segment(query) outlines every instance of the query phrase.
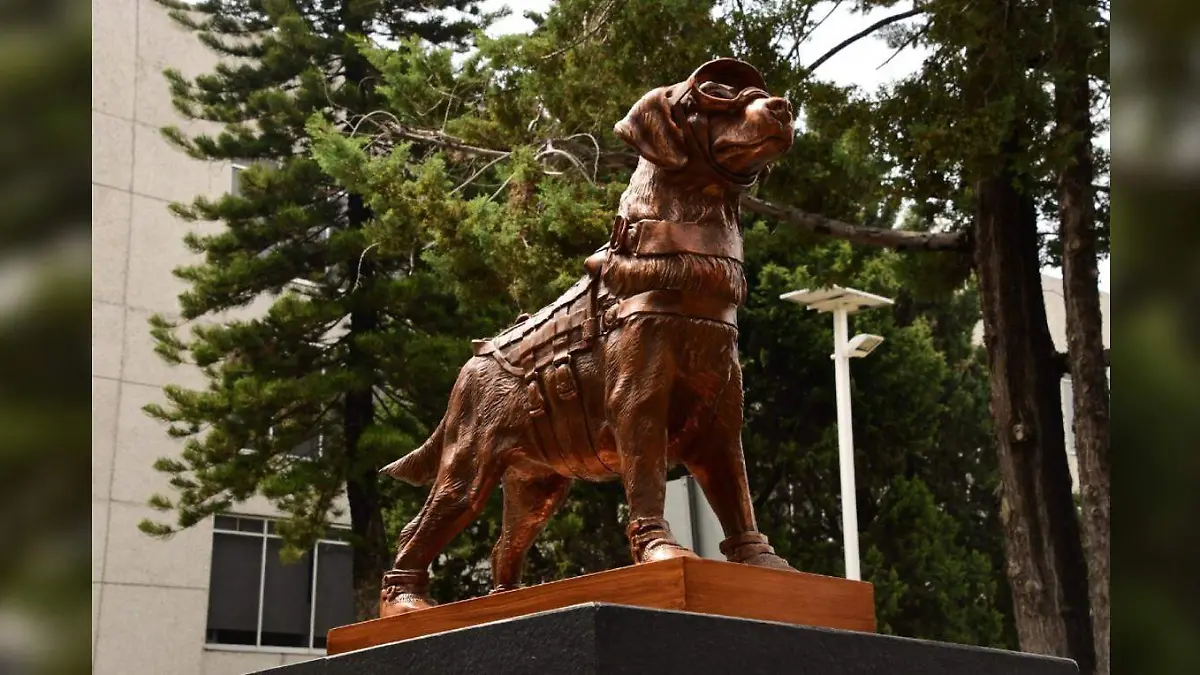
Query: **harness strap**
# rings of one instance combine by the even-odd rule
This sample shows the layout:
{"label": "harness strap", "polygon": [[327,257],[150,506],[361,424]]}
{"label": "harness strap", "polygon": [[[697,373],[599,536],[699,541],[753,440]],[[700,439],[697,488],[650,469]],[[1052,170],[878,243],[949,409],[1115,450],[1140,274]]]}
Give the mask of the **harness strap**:
{"label": "harness strap", "polygon": [[587,441],[586,435],[583,439],[574,436],[571,421],[575,416],[576,410],[567,411],[563,403],[578,393],[574,390],[574,381],[570,373],[567,336],[560,334],[553,339],[553,365],[543,371],[545,379],[545,392],[551,400],[546,401],[550,407],[550,418],[555,436],[562,455],[572,473],[578,476],[583,475],[578,466],[578,458],[576,454],[580,441]]}
{"label": "harness strap", "polygon": [[528,413],[533,437],[545,461],[565,467],[578,478],[578,464],[571,461],[559,438],[552,422],[546,394],[540,374],[528,366],[525,382],[530,405]]}
{"label": "harness strap", "polygon": [[606,323],[617,323],[629,317],[639,314],[666,314],[713,321],[722,323],[737,328],[737,306],[711,297],[705,294],[675,290],[651,290],[621,300],[616,306],[616,311],[611,321],[606,319]]}
{"label": "harness strap", "polygon": [[473,352],[475,356],[491,356],[506,372],[519,378],[524,378],[525,372],[511,363],[501,354],[493,340],[472,340]]}

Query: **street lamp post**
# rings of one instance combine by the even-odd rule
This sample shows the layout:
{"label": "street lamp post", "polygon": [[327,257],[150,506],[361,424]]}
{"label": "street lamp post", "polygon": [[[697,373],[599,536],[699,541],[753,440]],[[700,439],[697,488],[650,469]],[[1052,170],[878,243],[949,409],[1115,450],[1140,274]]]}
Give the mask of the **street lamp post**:
{"label": "street lamp post", "polygon": [[848,315],[864,309],[894,304],[892,300],[853,289],[834,286],[815,290],[805,289],[782,294],[781,299],[808,306],[809,310],[833,313],[835,381],[838,427],[840,476],[846,578],[856,580],[861,580],[858,532],[850,388],[849,358],[866,356],[884,340],[881,336],[860,334],[848,339]]}

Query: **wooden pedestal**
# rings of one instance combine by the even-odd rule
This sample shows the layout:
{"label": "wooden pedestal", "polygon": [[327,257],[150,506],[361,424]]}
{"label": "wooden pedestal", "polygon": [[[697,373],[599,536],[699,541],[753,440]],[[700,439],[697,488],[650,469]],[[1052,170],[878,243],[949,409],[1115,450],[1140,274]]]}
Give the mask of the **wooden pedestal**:
{"label": "wooden pedestal", "polygon": [[804,573],[767,569],[704,559],[675,559],[612,570],[443,605],[398,616],[353,624],[328,631],[327,653],[331,655],[515,617],[592,602],[635,606],[866,632],[875,632],[873,588],[869,583]]}

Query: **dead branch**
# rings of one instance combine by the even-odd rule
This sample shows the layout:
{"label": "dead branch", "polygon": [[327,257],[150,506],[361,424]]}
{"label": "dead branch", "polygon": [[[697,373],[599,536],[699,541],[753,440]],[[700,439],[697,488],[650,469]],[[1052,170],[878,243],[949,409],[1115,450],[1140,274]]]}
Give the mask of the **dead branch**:
{"label": "dead branch", "polygon": [[923,8],[915,7],[913,9],[890,16],[880,20],[848,38],[832,48],[806,68],[806,73],[812,73],[815,69],[844,49],[861,39],[888,25],[901,21],[924,12]]}
{"label": "dead branch", "polygon": [[742,207],[751,212],[793,225],[812,233],[858,244],[889,248],[901,251],[963,251],[969,246],[969,237],[965,232],[942,233],[876,228],[846,223],[817,214],[801,211],[791,207],[774,204],[745,193],[741,200]]}
{"label": "dead branch", "polygon": [[601,13],[595,25],[581,34],[579,38],[556,50],[548,54],[541,57],[541,60],[546,61],[562,55],[589,39],[608,23],[616,9],[624,5],[626,0],[613,0]]}

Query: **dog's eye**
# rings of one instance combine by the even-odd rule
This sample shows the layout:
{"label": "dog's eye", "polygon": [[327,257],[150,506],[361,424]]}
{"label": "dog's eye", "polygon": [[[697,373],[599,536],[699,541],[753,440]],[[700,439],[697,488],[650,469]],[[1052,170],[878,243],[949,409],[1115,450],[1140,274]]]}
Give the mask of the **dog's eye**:
{"label": "dog's eye", "polygon": [[734,93],[732,89],[725,85],[713,82],[706,82],[699,87],[704,94],[717,98],[724,99],[734,99]]}

